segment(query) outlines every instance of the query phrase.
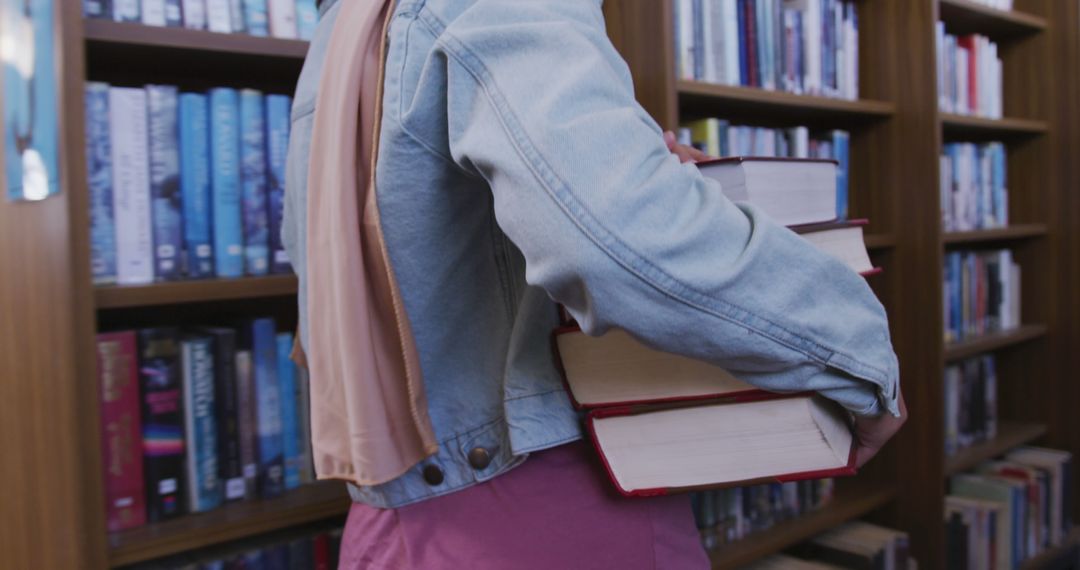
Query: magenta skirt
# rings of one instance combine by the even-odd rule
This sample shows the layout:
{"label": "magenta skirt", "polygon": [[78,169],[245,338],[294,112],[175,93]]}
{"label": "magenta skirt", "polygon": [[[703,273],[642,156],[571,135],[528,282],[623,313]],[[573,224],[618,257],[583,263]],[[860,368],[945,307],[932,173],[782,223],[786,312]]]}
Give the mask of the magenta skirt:
{"label": "magenta skirt", "polygon": [[524,464],[492,480],[460,491],[397,509],[380,509],[354,503],[350,511],[342,542],[339,568],[344,570],[579,569],[668,569],[689,570],[709,568],[708,559],[700,544],[687,495],[630,499],[617,494],[587,443],[577,442],[532,454]]}

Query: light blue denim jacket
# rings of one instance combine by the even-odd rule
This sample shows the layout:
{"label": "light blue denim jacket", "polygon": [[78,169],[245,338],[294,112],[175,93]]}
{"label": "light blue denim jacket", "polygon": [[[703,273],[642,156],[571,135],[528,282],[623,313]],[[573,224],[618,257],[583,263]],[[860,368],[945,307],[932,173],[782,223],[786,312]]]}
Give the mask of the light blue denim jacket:
{"label": "light blue denim jacket", "polygon": [[[606,36],[600,0],[402,0],[396,7],[389,31],[376,191],[385,240],[417,345],[439,452],[397,479],[379,486],[349,488],[355,500],[381,507],[396,507],[450,492],[496,476],[524,461],[528,453],[578,439],[583,434],[553,361],[549,335],[557,324],[555,301],[564,304],[588,334],[600,334],[617,326],[656,348],[714,362],[761,388],[780,391],[816,390],[858,414],[897,413],[898,369],[883,308],[862,278],[751,207],[734,205],[691,164],[683,164],[666,149],[658,124],[636,103],[628,68]],[[298,275],[304,276],[306,183],[315,94],[337,8],[328,0],[295,94],[283,238]],[[470,465],[468,454],[482,447],[493,460],[481,469]],[[306,285],[300,277],[301,340],[306,343]],[[431,485],[422,474],[434,464],[443,480]]]}

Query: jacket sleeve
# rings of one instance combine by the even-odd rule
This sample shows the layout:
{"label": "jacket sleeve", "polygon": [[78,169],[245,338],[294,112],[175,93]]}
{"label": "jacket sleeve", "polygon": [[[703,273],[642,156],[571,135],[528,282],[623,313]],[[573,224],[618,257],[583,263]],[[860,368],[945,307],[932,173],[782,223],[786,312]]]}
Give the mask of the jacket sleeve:
{"label": "jacket sleeve", "polygon": [[628,70],[606,36],[598,2],[567,0],[510,3],[480,0],[445,29],[435,18],[421,18],[437,37],[437,50],[447,59],[448,137],[452,161],[490,183],[498,224],[526,257],[526,279],[566,306],[588,334],[600,334],[614,326],[659,349],[705,360],[726,368],[758,387],[778,391],[815,390],[860,415],[897,414],[898,364],[891,345],[885,311],[862,277],[748,206],[735,205],[722,194],[718,184],[668,153],[658,126],[635,100]]}

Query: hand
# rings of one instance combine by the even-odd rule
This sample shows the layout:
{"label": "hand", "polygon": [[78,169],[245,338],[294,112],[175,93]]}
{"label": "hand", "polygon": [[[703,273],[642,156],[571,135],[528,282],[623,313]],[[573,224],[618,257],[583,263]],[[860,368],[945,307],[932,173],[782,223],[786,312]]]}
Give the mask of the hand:
{"label": "hand", "polygon": [[898,400],[899,405],[900,417],[894,417],[887,412],[879,416],[874,417],[864,416],[856,416],[855,425],[855,434],[857,442],[856,455],[856,466],[860,468],[873,458],[889,439],[895,435],[907,419],[908,415],[906,405],[901,392]]}
{"label": "hand", "polygon": [[675,134],[671,131],[664,131],[663,136],[664,140],[668,148],[672,153],[677,155],[682,163],[690,162],[694,162],[711,159],[711,157],[696,148],[680,144],[677,142]]}

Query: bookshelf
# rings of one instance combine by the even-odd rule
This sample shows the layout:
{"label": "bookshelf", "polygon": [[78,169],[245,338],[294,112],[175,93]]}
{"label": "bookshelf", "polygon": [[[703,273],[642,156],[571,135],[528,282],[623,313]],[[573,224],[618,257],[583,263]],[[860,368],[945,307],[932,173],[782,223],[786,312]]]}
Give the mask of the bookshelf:
{"label": "bookshelf", "polygon": [[296,295],[298,284],[296,277],[292,275],[271,275],[273,276],[232,279],[214,279],[170,282],[135,286],[106,286],[96,287],[94,291],[95,306],[100,310],[209,302]]}

